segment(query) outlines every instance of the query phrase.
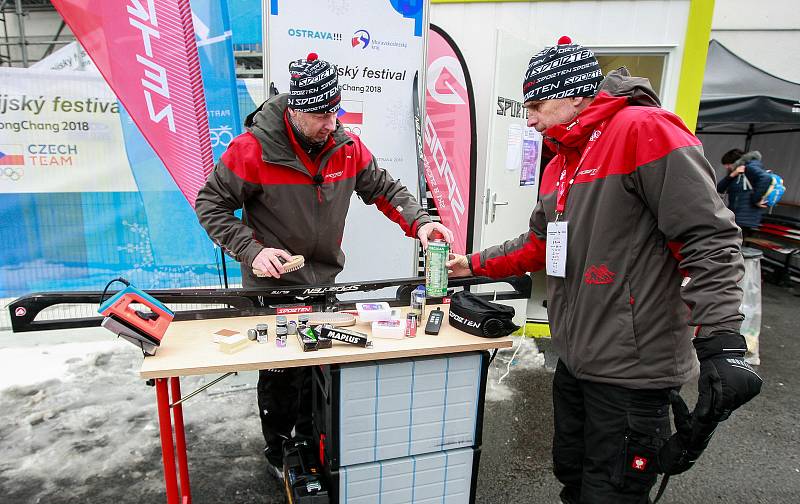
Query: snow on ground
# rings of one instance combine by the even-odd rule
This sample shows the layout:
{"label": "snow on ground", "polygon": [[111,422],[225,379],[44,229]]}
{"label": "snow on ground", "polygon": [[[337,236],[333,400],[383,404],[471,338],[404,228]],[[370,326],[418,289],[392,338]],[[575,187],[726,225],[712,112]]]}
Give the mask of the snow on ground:
{"label": "snow on ground", "polygon": [[[61,344],[23,348],[0,348],[0,414],[0,474],[6,492],[13,494],[15,482],[25,486],[36,480],[42,484],[41,493],[47,495],[58,490],[59,482],[70,481],[70,487],[81,487],[89,478],[123,472],[152,457],[152,452],[160,449],[154,387],[147,386],[138,374],[143,356],[134,347],[112,337],[108,341]],[[255,393],[251,393],[215,394],[204,393],[187,402],[185,410],[187,432],[197,437],[216,436],[232,439],[239,436],[237,427],[243,418],[257,428]],[[140,490],[162,490],[161,464],[157,464],[146,474],[133,475]],[[182,380],[182,389],[185,394],[202,384],[206,377],[190,377]]]}

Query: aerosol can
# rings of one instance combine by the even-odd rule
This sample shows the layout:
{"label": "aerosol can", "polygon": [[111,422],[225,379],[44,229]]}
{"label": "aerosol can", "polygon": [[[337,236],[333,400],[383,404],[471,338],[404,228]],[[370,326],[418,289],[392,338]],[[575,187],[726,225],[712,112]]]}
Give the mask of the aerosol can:
{"label": "aerosol can", "polygon": [[449,244],[444,240],[444,236],[439,231],[434,231],[431,236],[426,253],[426,262],[425,266],[426,272],[426,293],[428,297],[443,297],[447,295],[448,280],[448,276],[446,263],[449,255]]}

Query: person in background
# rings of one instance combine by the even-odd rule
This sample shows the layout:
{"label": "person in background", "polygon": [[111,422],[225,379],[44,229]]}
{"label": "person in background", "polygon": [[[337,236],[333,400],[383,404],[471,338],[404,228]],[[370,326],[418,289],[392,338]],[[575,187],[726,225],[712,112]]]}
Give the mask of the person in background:
{"label": "person in background", "polygon": [[[346,131],[337,118],[341,96],[336,67],[312,54],[290,64],[290,91],[268,99],[245,122],[246,132],[233,139],[198,195],[195,208],[198,218],[212,240],[241,263],[243,287],[254,288],[293,285],[324,285],[333,283],[346,262],[341,243],[351,198],[354,191],[366,204],[373,204],[412,238],[419,238],[424,248],[433,232],[439,231],[451,243],[453,234],[445,226],[433,222],[406,187],[377,165],[376,159],[357,135]],[[311,378],[310,367],[259,371],[258,402],[269,473],[282,479],[282,443],[293,436],[312,436],[311,411]],[[287,274],[282,265],[294,254],[304,255],[305,267]],[[233,213],[238,209],[243,209],[241,221]]]}
{"label": "person in background", "polygon": [[745,236],[751,233],[753,228],[760,226],[766,204],[761,200],[769,187],[771,179],[763,165],[760,152],[754,151],[745,153],[738,149],[733,149],[722,155],[721,162],[728,172],[717,184],[717,191],[721,194],[727,194],[728,198],[727,206],[734,214],[736,224],[741,228]]}
{"label": "person in background", "polygon": [[[713,187],[713,170],[703,155],[701,144],[678,117],[662,108],[647,79],[631,77],[623,67],[604,77],[593,52],[563,37],[556,46],[546,48],[531,58],[522,88],[529,126],[541,132],[557,154],[544,170],[539,201],[531,216],[529,230],[518,237],[467,256],[452,254],[447,264],[453,277],[476,275],[498,278],[547,269],[548,314],[553,346],[559,358],[553,380],[554,427],[553,458],[554,473],[563,486],[560,496],[563,503],[646,504],[659,471],[672,476],[688,469],[706,446],[715,426],[761,391],[761,379],[744,360],[746,344],[740,333],[742,292],[737,283],[743,273],[740,230]],[[676,391],[698,377],[699,400],[692,414]],[[677,432],[670,437],[669,405],[673,407]]]}

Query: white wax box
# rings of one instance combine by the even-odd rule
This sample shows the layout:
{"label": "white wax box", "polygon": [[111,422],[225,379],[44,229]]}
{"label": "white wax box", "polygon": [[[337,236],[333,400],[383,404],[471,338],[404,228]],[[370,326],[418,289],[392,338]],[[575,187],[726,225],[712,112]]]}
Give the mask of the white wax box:
{"label": "white wax box", "polygon": [[371,325],[372,331],[372,335],[374,338],[397,339],[401,339],[405,337],[406,321],[397,319],[392,319],[386,320],[373,321]]}
{"label": "white wax box", "polygon": [[244,347],[249,341],[247,337],[241,334],[237,334],[225,337],[222,337],[219,343],[219,348],[222,352],[227,353],[232,353],[236,352]]}
{"label": "white wax box", "polygon": [[356,303],[356,307],[359,315],[359,319],[363,322],[371,322],[390,319],[392,315],[392,310],[387,302],[373,302],[371,303]]}

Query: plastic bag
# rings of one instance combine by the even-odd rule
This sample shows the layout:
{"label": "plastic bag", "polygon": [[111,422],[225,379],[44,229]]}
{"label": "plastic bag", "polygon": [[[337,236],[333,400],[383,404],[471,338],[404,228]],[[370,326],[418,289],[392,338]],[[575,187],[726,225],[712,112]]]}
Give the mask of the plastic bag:
{"label": "plastic bag", "polygon": [[761,298],[761,277],[760,264],[762,253],[755,249],[744,247],[742,251],[745,264],[745,273],[740,283],[743,290],[742,303],[740,309],[745,317],[741,327],[741,333],[745,338],[748,349],[745,358],[748,363],[755,365],[760,365],[759,348],[759,339],[762,313]]}

